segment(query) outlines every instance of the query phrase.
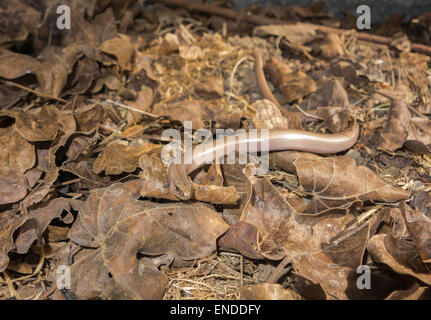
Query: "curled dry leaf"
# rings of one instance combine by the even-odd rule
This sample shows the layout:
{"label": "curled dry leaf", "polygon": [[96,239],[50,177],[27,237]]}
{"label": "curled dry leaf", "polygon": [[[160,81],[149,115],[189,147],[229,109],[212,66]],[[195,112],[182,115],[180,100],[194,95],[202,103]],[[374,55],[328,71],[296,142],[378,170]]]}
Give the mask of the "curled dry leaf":
{"label": "curled dry leaf", "polygon": [[0,35],[0,44],[5,45],[12,43],[19,43],[26,40],[28,36],[36,31],[35,26],[39,25],[43,15],[43,13],[32,6],[32,4],[26,1],[18,0],[17,1],[4,3],[0,8],[0,15],[2,18],[2,31]]}
{"label": "curled dry leaf", "polygon": [[399,51],[404,52],[410,52],[411,48],[411,43],[409,40],[408,36],[403,32],[399,32],[394,35],[390,44],[391,46],[395,48]]}
{"label": "curled dry leaf", "polygon": [[129,37],[123,34],[118,34],[118,38],[115,38],[104,41],[99,47],[98,49],[104,52],[112,55],[116,57],[118,62],[119,66],[125,70],[131,70],[131,60],[133,53],[133,47]]}
{"label": "curled dry leaf", "polygon": [[142,171],[140,174],[140,178],[142,179],[142,183],[141,196],[145,198],[152,198],[172,200],[179,200],[172,192],[169,186],[169,183],[167,171],[161,159],[157,157],[149,155],[143,154],[139,159],[139,164]]}
{"label": "curled dry leaf", "polygon": [[335,33],[328,33],[324,35],[322,40],[317,44],[316,45],[316,50],[321,53],[324,58],[329,59],[341,56],[345,53],[344,52],[342,45],[341,40],[339,35]]}
{"label": "curled dry leaf", "polygon": [[423,153],[431,153],[431,121],[428,119],[417,117],[412,117],[410,120],[409,130],[409,134],[404,144],[404,147],[414,152]]}
{"label": "curled dry leaf", "polygon": [[258,229],[254,225],[244,221],[239,221],[231,226],[227,232],[223,235],[219,239],[218,243],[220,250],[229,251],[236,251],[252,259],[262,259],[264,258],[258,250],[257,240],[258,238]]}
{"label": "curled dry leaf", "polygon": [[423,213],[423,214],[429,218],[431,218],[431,195],[428,193],[423,191],[415,194],[410,204],[412,207],[418,210]]}
{"label": "curled dry leaf", "polygon": [[410,233],[416,248],[421,258],[424,263],[431,263],[431,219],[424,214],[418,210],[414,210],[407,205],[403,204],[401,208],[408,229]]}
{"label": "curled dry leaf", "polygon": [[16,212],[16,211],[10,210],[1,212],[0,217],[0,272],[4,271],[9,263],[8,252],[13,249],[14,245],[14,241],[13,236],[14,232],[25,222],[27,218],[26,214]]}
{"label": "curled dry leaf", "polygon": [[133,69],[132,74],[139,74],[143,69],[145,72],[146,76],[150,79],[154,81],[158,81],[159,79],[155,72],[154,71],[151,65],[152,61],[152,57],[143,54],[137,50],[136,54],[134,71]]}
{"label": "curled dry leaf", "polygon": [[[59,176],[59,171],[60,169],[57,164],[65,161],[65,162],[79,156],[83,150],[81,148],[95,141],[97,138],[94,131],[89,131],[89,133],[84,133],[76,132],[78,133],[65,134],[56,138],[47,148],[42,148],[40,145],[37,151],[38,170],[39,169],[45,172],[43,180],[38,186],[31,190],[29,194],[25,199],[23,203],[28,207],[38,203],[43,200],[46,195],[50,192],[52,186]],[[66,155],[66,159],[61,161],[59,159]],[[72,158],[67,159],[68,156]]]}
{"label": "curled dry leaf", "polygon": [[356,166],[355,160],[349,157],[345,156],[323,158],[315,155],[309,155],[300,153],[282,152],[273,156],[272,165],[276,164],[278,167],[297,174],[301,185],[305,192],[314,197],[310,201],[305,212],[315,214],[320,214],[332,212],[345,212],[348,208],[359,205],[366,201],[397,202],[409,198],[409,193],[399,188],[394,187],[384,181],[368,168],[363,166]]}
{"label": "curled dry leaf", "polygon": [[392,99],[391,108],[389,112],[387,123],[381,132],[377,132],[370,140],[371,145],[376,145],[385,150],[394,151],[404,146],[404,145],[413,151],[425,152],[429,152],[428,146],[431,145],[431,121],[428,119],[417,117],[412,117],[405,102],[397,99]]}
{"label": "curled dry leaf", "polygon": [[85,45],[78,43],[72,43],[59,52],[53,47],[51,47],[43,53],[43,55],[39,57],[42,61],[36,73],[36,76],[41,87],[41,92],[54,97],[59,97],[67,81],[68,76],[72,71],[75,63],[81,54],[82,51],[85,51]]}
{"label": "curled dry leaf", "polygon": [[343,109],[351,109],[347,93],[343,87],[337,79],[332,79],[328,81],[325,81],[320,85],[318,90],[307,98],[304,101],[301,105],[304,109],[308,110],[312,110],[318,107],[330,106],[339,107]]}
{"label": "curled dry leaf", "polygon": [[240,195],[236,190],[235,186],[223,186],[224,181],[222,172],[219,164],[214,163],[209,168],[208,172],[201,171],[194,179],[192,185],[193,191],[193,195],[196,200],[216,204],[220,204],[231,205],[236,204],[240,197]]}
{"label": "curled dry leaf", "polygon": [[4,204],[8,204],[17,202],[23,199],[27,194],[27,190],[26,181],[24,176],[20,170],[16,168],[4,167],[0,167],[0,205]]}
{"label": "curled dry leaf", "polygon": [[265,98],[264,100],[259,100],[253,103],[252,106],[256,111],[255,115],[253,117],[252,121],[254,128],[259,129],[285,129],[289,127],[287,119],[282,115],[280,110],[275,104]]}
{"label": "curled dry leaf", "polygon": [[[215,166],[211,166],[209,172],[205,173],[201,173],[197,175],[192,183],[193,199],[204,202],[216,204],[236,204],[240,196],[234,186],[223,187],[223,178],[220,169],[215,169]],[[139,164],[143,171],[140,176],[143,180],[143,187],[141,191],[141,196],[148,198],[152,198],[172,200],[179,200],[172,192],[169,186],[169,181],[167,171],[161,159],[153,156],[143,155],[139,160]],[[184,179],[189,179],[189,177],[184,177]]]}
{"label": "curled dry leaf", "polygon": [[137,200],[142,186],[142,180],[135,180],[123,184],[117,183],[105,189],[94,189],[81,209],[77,220],[70,231],[69,238],[80,246],[87,247],[83,256],[71,265],[71,286],[74,293],[80,298],[85,298],[97,291],[99,296],[121,299],[148,299],[161,298],[167,279],[159,269],[152,257],[144,267],[136,257],[138,252],[150,257],[168,254],[173,256],[174,260],[191,261],[208,255],[216,249],[216,239],[227,230],[228,226],[213,208],[205,205],[161,204]]}
{"label": "curled dry leaf", "polygon": [[15,242],[17,253],[22,254],[27,253],[30,247],[35,240],[40,240],[43,233],[53,219],[61,217],[63,211],[69,212],[66,216],[61,218],[64,223],[69,224],[73,221],[73,217],[70,212],[69,199],[63,198],[55,198],[48,202],[40,205],[29,210],[28,219],[18,230]]}
{"label": "curled dry leaf", "polygon": [[385,300],[428,300],[431,298],[431,294],[430,287],[421,287],[418,283],[414,283],[411,287],[405,290],[399,290],[395,291],[388,296]]}
{"label": "curled dry leaf", "polygon": [[[142,85],[140,91],[139,91],[135,101],[129,102],[128,101],[128,105],[129,105],[136,109],[143,111],[147,111],[148,108],[152,105],[153,101],[153,90],[150,88],[144,85]],[[129,111],[127,116],[128,118],[128,123],[131,124],[135,123],[139,121],[142,115],[142,114],[135,111]]]}
{"label": "curled dry leaf", "polygon": [[291,262],[295,273],[320,286],[326,294],[327,298],[347,299],[349,290],[353,290],[357,283],[352,283],[351,275],[355,272],[355,268],[361,263],[367,239],[371,229],[375,229],[374,223],[367,224],[362,228],[355,230],[344,235],[342,233],[353,220],[354,218],[351,214],[343,215],[332,214],[323,216],[311,217],[297,214],[284,198],[266,178],[259,179],[249,175],[250,187],[247,201],[240,219],[253,225],[259,230],[258,238],[254,246],[258,248],[260,253],[268,258],[277,260],[284,258]]}
{"label": "curled dry leaf", "polygon": [[57,123],[56,119],[48,110],[44,107],[33,111],[17,111],[11,112],[7,115],[15,118],[15,127],[17,131],[22,137],[28,141],[32,142],[41,141],[51,141],[55,139],[59,130],[59,127]]}
{"label": "curled dry leaf", "polygon": [[326,128],[331,132],[335,133],[340,132],[347,128],[350,117],[349,111],[345,109],[334,107],[318,107],[317,110],[317,115],[323,119],[323,123]]}
{"label": "curled dry leaf", "polygon": [[106,147],[98,156],[93,165],[94,172],[98,174],[103,171],[107,174],[120,174],[124,172],[134,172],[139,164],[139,158],[144,154],[159,152],[161,148],[161,145],[149,143],[139,139],[129,142],[122,140],[115,140],[106,146]]}
{"label": "curled dry leaf", "polygon": [[7,79],[15,79],[30,73],[35,73],[40,66],[40,62],[38,60],[27,55],[12,52],[12,51],[1,49],[0,52],[0,77]]}
{"label": "curled dry leaf", "polygon": [[280,58],[271,58],[265,66],[265,70],[269,73],[271,81],[276,85],[283,95],[285,100],[290,103],[296,100],[301,100],[305,97],[316,91],[317,87],[315,81],[305,73],[300,70],[293,70]]}
{"label": "curled dry leaf", "polygon": [[194,199],[205,202],[216,204],[223,204],[227,205],[236,204],[240,197],[240,196],[234,186],[228,186],[226,187],[214,185],[204,185],[193,183],[193,189]]}
{"label": "curled dry leaf", "polygon": [[195,86],[195,90],[196,94],[205,98],[213,99],[214,98],[220,98],[223,96],[224,92],[224,80],[222,76],[210,76],[206,81],[202,82],[198,82]]}
{"label": "curled dry leaf", "polygon": [[0,204],[14,203],[24,198],[27,194],[27,180],[24,176],[25,172],[34,166],[36,159],[35,149],[33,145],[26,141],[16,130],[10,128],[5,133],[0,135],[0,148],[4,151],[0,155]]}
{"label": "curled dry leaf", "polygon": [[373,137],[373,143],[375,142],[378,146],[386,150],[393,151],[401,147],[402,147],[408,136],[408,129],[411,117],[410,113],[404,101],[398,100],[393,100],[388,118],[388,122],[382,132],[376,133],[375,137]]}
{"label": "curled dry leaf", "polygon": [[74,116],[77,127],[77,131],[84,132],[89,132],[93,130],[98,127],[98,124],[102,122],[105,116],[105,111],[101,105],[93,105],[87,106],[75,112]]}
{"label": "curled dry leaf", "polygon": [[0,154],[0,167],[10,168],[14,167],[18,169],[23,173],[34,166],[36,160],[35,147],[21,136],[17,131],[11,128],[5,133],[0,136],[0,147],[2,151]]}
{"label": "curled dry leaf", "polygon": [[420,257],[417,252],[415,246],[412,241],[408,241],[407,239],[396,238],[390,234],[376,234],[368,241],[367,250],[371,257],[375,262],[384,264],[388,266],[393,270],[398,273],[412,276],[429,285],[431,285],[431,274],[429,271],[429,264],[422,262]]}
{"label": "curled dry leaf", "polygon": [[284,289],[280,284],[270,283],[262,283],[264,284],[254,285],[240,288],[240,295],[241,299],[246,300],[304,300],[299,294],[294,291],[290,289]]}

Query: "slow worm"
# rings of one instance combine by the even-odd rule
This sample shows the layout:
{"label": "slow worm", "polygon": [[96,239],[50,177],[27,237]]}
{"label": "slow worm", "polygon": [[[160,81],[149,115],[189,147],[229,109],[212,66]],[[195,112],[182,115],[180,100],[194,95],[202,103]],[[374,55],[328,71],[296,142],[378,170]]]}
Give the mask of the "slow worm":
{"label": "slow worm", "polygon": [[[246,132],[227,137],[221,137],[208,143],[201,144],[195,147],[192,154],[188,153],[183,153],[171,163],[168,170],[168,174],[170,189],[179,199],[186,200],[190,199],[192,195],[192,185],[189,174],[206,164],[211,163],[216,159],[218,155],[225,155],[234,151],[247,150],[247,152],[257,152],[261,151],[262,146],[267,146],[269,151],[296,150],[324,154],[329,154],[343,151],[351,147],[357,140],[359,133],[359,127],[356,121],[351,128],[345,131],[334,134],[321,134],[293,129],[272,129],[264,132],[259,130],[254,134]],[[278,106],[280,106],[267,85],[263,70],[262,59],[258,53],[254,51],[256,62],[255,66],[257,82],[263,97],[273,102]]]}

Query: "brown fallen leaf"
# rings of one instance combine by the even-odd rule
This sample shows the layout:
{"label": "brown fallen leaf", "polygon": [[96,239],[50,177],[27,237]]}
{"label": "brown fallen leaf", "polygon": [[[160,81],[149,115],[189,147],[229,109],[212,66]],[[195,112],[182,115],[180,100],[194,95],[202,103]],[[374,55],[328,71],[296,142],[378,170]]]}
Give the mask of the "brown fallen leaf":
{"label": "brown fallen leaf", "polygon": [[8,252],[13,249],[14,245],[14,240],[13,235],[16,230],[27,220],[27,216],[21,212],[17,212],[16,210],[9,210],[1,212],[0,217],[0,272],[4,271],[7,267],[9,262]]}
{"label": "brown fallen leaf", "polygon": [[[116,183],[105,189],[94,189],[83,206],[69,234],[70,239],[81,246],[86,247],[84,256],[71,265],[71,286],[74,293],[81,299],[95,294],[99,296],[120,299],[148,299],[161,298],[167,281],[162,271],[158,270],[155,256],[169,254],[177,261],[191,261],[208,255],[216,249],[216,239],[227,230],[228,226],[211,206],[199,204],[190,205],[184,204],[160,204],[137,200],[142,186],[142,180],[135,180],[125,183]],[[139,252],[151,258],[143,261],[138,261],[135,255]]]}
{"label": "brown fallen leaf", "polygon": [[401,147],[402,147],[408,136],[408,129],[411,117],[410,113],[406,105],[403,101],[399,100],[393,100],[391,106],[390,112],[388,116],[388,121],[385,127],[381,132],[377,132],[373,138],[372,137],[371,143],[376,145],[386,150],[393,151]]}
{"label": "brown fallen leaf", "polygon": [[263,255],[258,251],[257,238],[258,240],[258,229],[254,225],[244,221],[239,221],[231,226],[227,232],[223,235],[222,235],[218,241],[218,245],[221,251],[232,251],[238,252],[252,259],[264,259]]}
{"label": "brown fallen leaf", "polygon": [[305,211],[306,213],[315,214],[320,214],[334,212],[345,212],[351,207],[357,207],[368,201],[373,201],[396,202],[409,198],[409,193],[399,188],[394,187],[384,181],[368,168],[363,166],[356,166],[355,160],[347,156],[343,156],[323,158],[316,155],[299,153],[285,152],[272,154],[272,164],[278,167],[297,174],[299,179],[299,183],[304,190],[306,194],[313,197],[309,202]]}
{"label": "brown fallen leaf", "polygon": [[17,202],[23,199],[28,193],[26,185],[26,181],[24,176],[20,170],[16,168],[6,167],[0,167],[0,205],[4,204],[8,204]]}
{"label": "brown fallen leaf", "polygon": [[259,100],[253,103],[253,107],[256,111],[253,117],[252,121],[254,128],[259,129],[284,129],[289,128],[288,120],[282,114],[280,110],[275,104],[265,98],[264,100]]}
{"label": "brown fallen leaf", "polygon": [[153,198],[171,200],[179,200],[172,192],[169,186],[169,183],[167,171],[161,159],[152,155],[143,154],[139,159],[139,165],[142,170],[140,174],[140,178],[142,179],[142,183],[141,196],[145,198]]}
{"label": "brown fallen leaf", "polygon": [[[134,108],[143,111],[147,111],[148,108],[152,105],[153,101],[153,90],[150,88],[144,85],[142,85],[140,91],[139,91],[135,101],[129,102],[127,104]],[[129,125],[135,123],[139,121],[142,115],[142,114],[135,111],[130,110],[127,115]]]}
{"label": "brown fallen leaf", "polygon": [[58,125],[55,117],[44,107],[31,111],[26,112],[21,110],[17,111],[4,112],[5,115],[15,118],[15,127],[17,132],[25,139],[30,142],[43,141],[51,141],[55,139],[59,130],[59,126]]}
{"label": "brown fallen leaf", "polygon": [[94,173],[93,168],[93,164],[95,162],[90,160],[86,161],[82,161],[76,160],[78,161],[70,161],[66,163],[61,166],[61,171],[70,173],[82,179],[81,180],[80,183],[83,189],[90,189],[95,188],[106,187],[112,183],[111,179],[107,176],[102,177]]}
{"label": "brown fallen leaf", "polygon": [[350,110],[351,106],[349,102],[348,95],[343,87],[337,79],[330,79],[332,80],[322,82],[324,84],[318,84],[318,90],[305,99],[301,106],[305,110],[313,110],[317,108],[317,107],[332,106]]}
{"label": "brown fallen leaf", "polygon": [[404,146],[412,151],[425,152],[429,152],[428,146],[431,145],[431,128],[430,130],[431,121],[428,119],[417,117],[412,117],[405,101],[393,99],[391,103],[391,108],[389,112],[387,122],[383,130],[377,132],[370,138],[369,142],[371,146],[377,146],[385,150],[394,151]]}
{"label": "brown fallen leaf", "polygon": [[304,300],[299,294],[294,291],[290,289],[284,289],[280,284],[268,283],[262,283],[264,284],[254,285],[240,288],[240,298],[244,300]]}
{"label": "brown fallen leaf", "polygon": [[219,164],[214,163],[210,167],[207,172],[203,171],[200,171],[193,180],[192,184],[193,194],[194,199],[201,201],[210,203],[215,204],[219,204],[232,205],[236,204],[240,197],[240,195],[236,190],[235,186],[224,186],[224,181],[222,172]]}
{"label": "brown fallen leaf", "polygon": [[271,58],[265,66],[265,69],[268,73],[272,82],[276,85],[283,95],[286,102],[290,103],[296,100],[300,100],[316,91],[317,87],[315,81],[309,76],[301,70],[293,70],[280,58]]}
{"label": "brown fallen leaf", "polygon": [[[46,203],[42,204],[29,210],[28,219],[18,230],[16,235],[15,244],[17,253],[22,254],[26,254],[35,240],[40,240],[43,233],[53,219],[61,217],[61,220],[66,224],[72,223],[73,217],[70,211],[69,199],[63,198],[56,198]],[[64,210],[69,213],[62,218],[61,215]]]}
{"label": "brown fallen leaf", "polygon": [[[236,204],[240,196],[234,186],[223,186],[223,179],[220,170],[213,165],[207,173],[199,173],[192,184],[192,198],[199,201],[215,204]],[[153,156],[144,155],[139,158],[139,164],[143,171],[139,176],[144,180],[141,195],[147,198],[152,198],[172,200],[179,200],[172,192],[169,186],[169,181],[167,171],[161,159]]]}
{"label": "brown fallen leaf", "polygon": [[418,210],[414,210],[404,203],[401,208],[405,221],[407,227],[410,233],[416,248],[421,258],[424,263],[431,263],[431,219],[424,214]]}
{"label": "brown fallen leaf", "polygon": [[345,109],[337,107],[318,107],[317,110],[317,116],[323,119],[323,124],[330,132],[335,133],[340,132],[344,130],[348,127],[348,124],[350,117],[349,111]]}
{"label": "brown fallen leaf", "polygon": [[228,187],[213,185],[204,185],[193,183],[193,196],[196,200],[209,203],[218,204],[231,205],[236,204],[240,197],[240,196],[234,186],[226,186]]}
{"label": "brown fallen leaf", "polygon": [[131,70],[131,60],[133,53],[133,47],[129,37],[123,34],[118,34],[118,38],[115,38],[104,41],[99,47],[98,49],[103,52],[110,54],[116,57],[118,62],[119,66],[125,70]]}
{"label": "brown fallen leaf", "polygon": [[342,56],[344,53],[343,47],[342,46],[341,39],[339,35],[335,33],[327,33],[323,35],[322,35],[315,45],[315,49],[317,52],[322,54],[323,58],[327,59],[331,59],[333,58]]}
{"label": "brown fallen leaf", "polygon": [[98,124],[102,122],[106,116],[104,108],[100,105],[96,104],[97,105],[92,105],[86,106],[76,111],[74,115],[75,121],[76,121],[77,131],[84,132],[89,132],[93,130],[98,127]]}
{"label": "brown fallen leaf", "polygon": [[224,81],[222,76],[211,76],[204,82],[198,82],[195,86],[195,92],[200,96],[211,99],[224,97],[223,96],[224,92]]}
{"label": "brown fallen leaf", "polygon": [[39,68],[36,71],[36,76],[41,88],[41,92],[53,97],[59,97],[67,81],[68,75],[73,71],[73,67],[75,63],[85,49],[85,45],[80,43],[72,43],[64,48],[60,51],[53,47],[50,47],[44,51],[42,55],[38,57],[41,61]]}
{"label": "brown fallen leaf", "polygon": [[259,252],[267,258],[276,260],[284,258],[292,264],[295,273],[321,287],[325,293],[327,298],[347,299],[348,293],[356,287],[351,278],[355,272],[355,268],[361,263],[368,236],[373,232],[378,221],[369,222],[364,226],[343,236],[342,232],[355,219],[351,214],[341,215],[336,214],[314,217],[297,214],[285,199],[267,179],[259,179],[248,175],[250,186],[247,203],[241,216],[241,220],[256,226],[259,232],[255,245],[259,248]]}
{"label": "brown fallen leaf", "polygon": [[17,53],[4,49],[0,49],[0,77],[7,79],[15,79],[30,73],[35,73],[40,66],[40,62],[38,60],[27,55]]}
{"label": "brown fallen leaf", "polygon": [[0,9],[0,15],[2,18],[2,31],[0,35],[0,44],[4,45],[12,43],[19,43],[25,41],[28,36],[37,32],[35,26],[39,25],[41,18],[42,20],[43,13],[35,8],[29,3],[27,1],[17,0],[17,1],[5,3]]}
{"label": "brown fallen leaf", "polygon": [[431,274],[429,271],[429,265],[422,262],[412,241],[396,238],[390,234],[376,234],[368,241],[367,250],[371,257],[375,262],[384,264],[391,268],[394,271],[398,273],[412,276],[429,285],[431,285]]}
{"label": "brown fallen leaf", "polygon": [[411,117],[409,125],[409,133],[404,144],[404,147],[414,152],[423,153],[431,153],[431,121],[428,119],[417,117]]}
{"label": "brown fallen leaf", "polygon": [[0,147],[2,151],[0,155],[0,167],[9,168],[14,167],[18,169],[23,173],[34,166],[36,160],[35,147],[21,136],[16,130],[10,128],[10,130],[4,134],[0,135]]}
{"label": "brown fallen leaf", "polygon": [[143,141],[142,139],[129,142],[122,140],[115,140],[106,146],[106,147],[98,156],[93,165],[94,172],[98,174],[103,171],[107,174],[120,174],[124,172],[134,172],[139,164],[139,158],[144,154],[159,152],[162,146]]}
{"label": "brown fallen leaf", "polygon": [[[60,169],[58,165],[67,160],[67,157],[64,153],[68,154],[71,158],[77,157],[84,151],[80,148],[87,143],[91,143],[98,136],[95,136],[95,131],[90,130],[89,133],[80,133],[80,132],[69,134],[65,134],[58,137],[48,145],[39,145],[37,152],[37,168],[44,171],[44,175],[43,180],[34,188],[30,192],[23,202],[25,206],[29,207],[42,201],[50,192],[52,186],[57,179],[58,178]],[[64,155],[66,159],[60,160]]]}
{"label": "brown fallen leaf", "polygon": [[426,216],[426,217],[431,218],[431,195],[428,193],[423,191],[415,194],[410,204],[412,207],[418,210]]}
{"label": "brown fallen leaf", "polygon": [[385,300],[427,300],[431,299],[431,292],[429,287],[423,287],[416,283],[409,288],[405,290],[399,290],[395,291],[385,298]]}
{"label": "brown fallen leaf", "polygon": [[390,45],[394,48],[401,52],[410,52],[411,48],[411,43],[409,40],[408,36],[403,32],[396,32],[398,33],[394,34],[391,42]]}

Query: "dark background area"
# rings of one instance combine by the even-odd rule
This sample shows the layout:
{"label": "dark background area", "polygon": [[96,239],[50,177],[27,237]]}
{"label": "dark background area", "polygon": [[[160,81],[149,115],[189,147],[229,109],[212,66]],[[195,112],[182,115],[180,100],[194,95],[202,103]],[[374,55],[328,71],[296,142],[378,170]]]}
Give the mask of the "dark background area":
{"label": "dark background area", "polygon": [[[338,19],[343,17],[342,11],[346,11],[355,14],[358,6],[362,4],[369,5],[371,9],[373,22],[383,20],[396,13],[404,13],[407,19],[431,10],[431,0],[362,0],[325,0],[325,10],[327,10],[334,14]],[[304,0],[300,1],[296,0],[234,0],[237,8],[253,4],[257,4],[261,6],[272,5],[291,5],[295,4],[299,6],[305,6],[317,2],[316,0]]]}

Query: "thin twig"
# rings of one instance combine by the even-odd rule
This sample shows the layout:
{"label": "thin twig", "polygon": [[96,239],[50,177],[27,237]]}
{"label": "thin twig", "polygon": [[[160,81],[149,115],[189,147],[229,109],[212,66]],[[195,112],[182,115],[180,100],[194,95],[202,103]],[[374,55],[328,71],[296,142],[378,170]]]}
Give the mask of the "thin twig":
{"label": "thin twig", "polygon": [[313,115],[304,111],[299,105],[295,103],[294,106],[303,114],[307,117],[314,118],[320,120],[324,120],[320,117],[315,115]]}
{"label": "thin twig", "polygon": [[273,283],[277,281],[281,272],[287,265],[291,260],[290,261],[290,257],[286,256],[278,265],[274,270],[271,275],[268,279],[267,282],[269,283]]}
{"label": "thin twig", "polygon": [[6,84],[12,86],[25,90],[43,98],[47,99],[56,100],[63,103],[70,104],[70,102],[61,98],[52,96],[29,88],[19,84],[10,81],[6,81]]}
{"label": "thin twig", "polygon": [[107,98],[106,102],[129,110],[143,114],[153,118],[158,118],[160,117],[156,115],[145,111],[140,110],[130,106],[108,99]]}

